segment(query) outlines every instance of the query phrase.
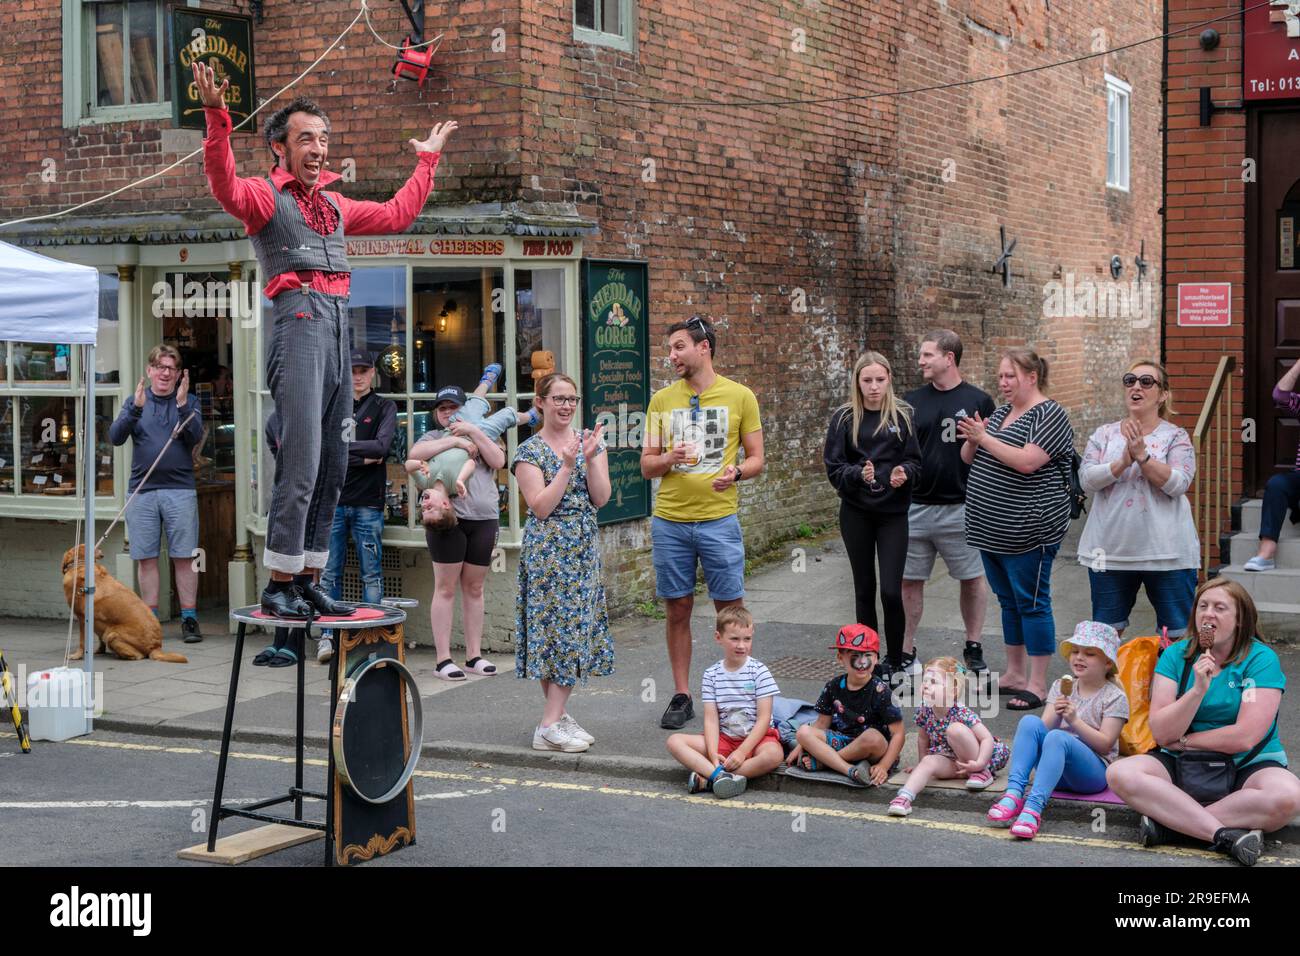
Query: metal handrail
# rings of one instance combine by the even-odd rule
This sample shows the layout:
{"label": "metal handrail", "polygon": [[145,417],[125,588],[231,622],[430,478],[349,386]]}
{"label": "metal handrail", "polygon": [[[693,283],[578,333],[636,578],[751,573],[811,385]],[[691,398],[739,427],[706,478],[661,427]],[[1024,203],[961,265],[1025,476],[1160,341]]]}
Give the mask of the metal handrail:
{"label": "metal handrail", "polygon": [[[1223,529],[1225,516],[1230,514],[1232,491],[1232,459],[1230,446],[1232,403],[1232,374],[1237,366],[1235,356],[1223,355],[1220,359],[1207,393],[1192,436],[1196,465],[1192,502],[1193,519],[1200,539],[1202,555],[1201,572],[1207,575],[1210,564],[1210,543],[1217,540]],[[1221,564],[1223,555],[1217,554]]]}

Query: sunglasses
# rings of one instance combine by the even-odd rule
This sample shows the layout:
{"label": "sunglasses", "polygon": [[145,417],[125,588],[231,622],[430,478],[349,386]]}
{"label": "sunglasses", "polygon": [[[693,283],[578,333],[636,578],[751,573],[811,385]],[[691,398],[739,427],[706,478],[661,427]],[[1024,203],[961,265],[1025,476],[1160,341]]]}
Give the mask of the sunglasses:
{"label": "sunglasses", "polygon": [[1138,376],[1132,373],[1128,373],[1123,376],[1121,381],[1124,387],[1130,388],[1139,383],[1143,389],[1149,389],[1159,384],[1159,381],[1151,375],[1146,375]]}
{"label": "sunglasses", "polygon": [[685,323],[688,329],[695,324],[704,336],[710,347],[710,352],[713,353],[716,349],[714,332],[711,330],[703,318],[697,315],[693,317]]}
{"label": "sunglasses", "polygon": [[698,395],[692,395],[689,400],[690,408],[691,420],[693,424],[697,422],[701,410],[700,399]]}

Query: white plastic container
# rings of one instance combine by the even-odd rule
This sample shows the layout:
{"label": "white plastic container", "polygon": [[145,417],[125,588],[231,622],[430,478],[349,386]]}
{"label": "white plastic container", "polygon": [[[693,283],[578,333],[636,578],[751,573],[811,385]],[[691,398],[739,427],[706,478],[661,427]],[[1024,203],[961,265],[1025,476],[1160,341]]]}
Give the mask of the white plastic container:
{"label": "white plastic container", "polygon": [[87,734],[90,697],[86,685],[86,675],[83,670],[66,667],[59,667],[29,674],[27,684],[28,728],[31,740],[60,741]]}

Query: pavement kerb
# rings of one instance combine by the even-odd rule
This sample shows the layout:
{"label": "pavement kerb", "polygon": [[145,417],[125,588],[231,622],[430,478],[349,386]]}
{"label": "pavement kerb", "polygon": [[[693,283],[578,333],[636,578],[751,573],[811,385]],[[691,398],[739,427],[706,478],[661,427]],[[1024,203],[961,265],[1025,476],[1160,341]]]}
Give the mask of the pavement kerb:
{"label": "pavement kerb", "polygon": [[[426,758],[460,760],[506,766],[576,772],[625,780],[637,780],[682,785],[685,770],[672,759],[584,753],[580,754],[546,753],[522,747],[439,740],[425,742],[420,750]],[[788,777],[779,772],[752,782],[750,790],[842,801],[846,803],[877,805],[882,813],[896,789],[893,785],[866,789],[820,783]],[[129,719],[98,718],[94,725],[100,730],[137,735],[219,741],[222,729],[211,726],[176,723],[151,724]],[[1136,828],[1138,816],[1131,808],[1112,804],[1057,800],[1051,806],[1051,816],[1077,822],[1092,823],[1097,807],[1107,812],[1107,829],[1116,823]],[[991,794],[943,788],[929,788],[919,803],[941,803],[945,809],[969,811],[983,817],[991,800]],[[292,739],[285,729],[245,727],[233,731],[232,742],[284,745]],[[1289,843],[1300,843],[1300,818],[1271,836]],[[305,746],[324,750],[328,745],[327,735],[307,733],[304,737]],[[1109,818],[1118,813],[1119,821]]]}

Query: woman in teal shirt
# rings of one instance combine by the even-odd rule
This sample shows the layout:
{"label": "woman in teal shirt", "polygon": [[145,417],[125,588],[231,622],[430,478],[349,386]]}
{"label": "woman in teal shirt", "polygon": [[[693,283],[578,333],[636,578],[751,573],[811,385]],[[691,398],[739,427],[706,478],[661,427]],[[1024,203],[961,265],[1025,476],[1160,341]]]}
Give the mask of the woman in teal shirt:
{"label": "woman in teal shirt", "polygon": [[[1160,748],[1115,762],[1106,773],[1109,786],[1142,815],[1138,841],[1149,847],[1170,841],[1173,831],[1204,840],[1245,865],[1253,865],[1261,852],[1262,833],[1282,828],[1300,809],[1300,780],[1288,770],[1287,756],[1278,737],[1276,719],[1286,681],[1276,653],[1257,639],[1257,611],[1249,594],[1237,583],[1219,577],[1198,586],[1193,605],[1193,635],[1168,647],[1160,656],[1151,688],[1150,727]],[[1193,750],[1232,753],[1238,765],[1234,792],[1205,807],[1174,785],[1175,754]],[[1203,650],[1195,635],[1202,635],[1213,642]]]}

